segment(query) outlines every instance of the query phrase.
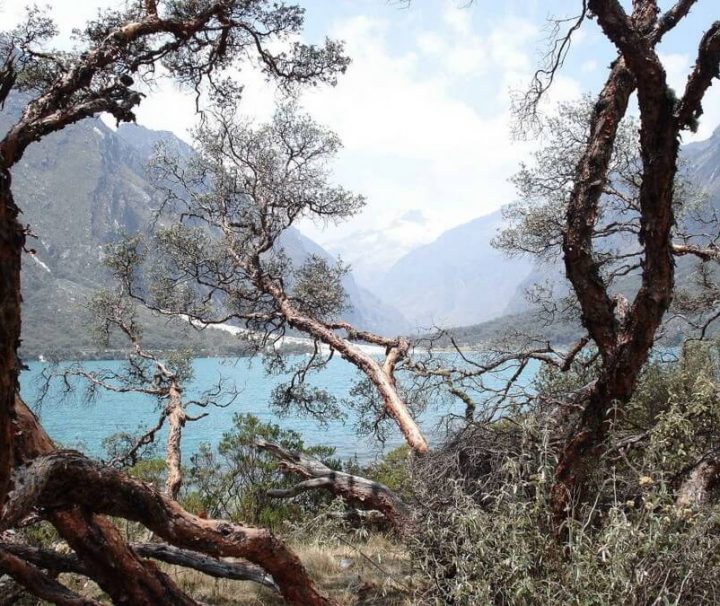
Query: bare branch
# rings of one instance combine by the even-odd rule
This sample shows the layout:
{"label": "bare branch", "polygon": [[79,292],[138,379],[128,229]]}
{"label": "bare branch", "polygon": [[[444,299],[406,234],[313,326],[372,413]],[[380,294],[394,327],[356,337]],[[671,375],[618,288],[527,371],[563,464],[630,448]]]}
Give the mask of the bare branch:
{"label": "bare branch", "polygon": [[206,520],[188,513],[177,504],[149,486],[126,476],[114,469],[101,467],[76,452],[59,452],[35,459],[26,469],[19,472],[3,515],[3,523],[6,528],[25,516],[32,507],[59,508],[78,505],[93,511],[139,522],[174,546],[201,552],[214,557],[241,557],[259,565],[272,575],[283,596],[293,605],[328,606],[332,602],[318,593],[296,555],[268,531],[219,520]]}
{"label": "bare branch", "polygon": [[170,564],[193,569],[213,577],[242,581],[251,581],[262,585],[274,591],[279,591],[277,584],[262,568],[242,561],[227,561],[199,554],[195,551],[184,549],[161,543],[132,543],[131,548],[140,556],[146,558],[152,558]]}
{"label": "bare branch", "polygon": [[568,277],[573,285],[582,309],[582,321],[603,355],[607,356],[616,342],[617,327],[612,304],[593,254],[592,237],[597,216],[598,204],[606,179],[613,146],[620,122],[626,111],[630,96],[634,89],[634,79],[622,60],[617,60],[599,97],[591,121],[591,130],[586,150],[577,168],[577,178],[567,208],[567,224],[563,245],[564,260]]}
{"label": "bare branch", "polygon": [[298,474],[308,479],[288,489],[276,489],[268,492],[269,497],[288,498],[310,490],[324,489],[353,503],[360,502],[369,507],[381,511],[399,532],[406,533],[412,529],[413,524],[409,509],[391,490],[382,484],[357,476],[333,470],[314,458],[299,452],[292,452],[278,445],[259,438],[255,445],[260,449],[269,453],[280,460],[284,471]]}
{"label": "bare branch", "polygon": [[656,25],[654,37],[657,40],[661,39],[663,35],[672,29],[688,14],[690,10],[697,2],[697,0],[678,0],[675,5],[666,11],[659,19]]}
{"label": "bare branch", "polygon": [[676,111],[676,119],[680,129],[692,128],[703,112],[701,101],[714,79],[720,77],[720,21],[716,21],[705,34],[700,43],[696,63],[688,79],[684,93]]}
{"label": "bare branch", "polygon": [[101,606],[100,602],[78,595],[44,573],[40,569],[7,551],[0,549],[0,570],[9,575],[36,596],[60,606]]}
{"label": "bare branch", "polygon": [[692,255],[703,261],[720,261],[720,249],[712,243],[710,245],[705,247],[688,244],[672,244],[672,251],[674,255],[681,256]]}

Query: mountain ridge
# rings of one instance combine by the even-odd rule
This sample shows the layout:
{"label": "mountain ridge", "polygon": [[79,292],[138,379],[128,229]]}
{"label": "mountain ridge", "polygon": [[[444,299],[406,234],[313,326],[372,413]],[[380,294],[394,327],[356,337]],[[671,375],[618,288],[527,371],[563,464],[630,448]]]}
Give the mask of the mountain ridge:
{"label": "mountain ridge", "polygon": [[390,304],[401,310],[408,319],[420,328],[428,328],[434,325],[447,326],[477,323],[503,315],[521,280],[531,272],[532,263],[523,258],[509,258],[502,252],[492,247],[491,241],[503,223],[501,211],[496,211],[448,230],[432,242],[413,249],[399,260],[378,280],[375,290],[381,293]]}
{"label": "mountain ridge", "polygon": [[[527,289],[535,284],[552,283],[556,285],[555,296],[562,296],[570,289],[564,278],[564,268],[561,261],[539,263],[527,258],[510,257],[492,248],[489,242],[502,226],[501,209],[447,230],[432,242],[413,249],[402,257],[373,284],[389,303],[402,310],[409,320],[425,329],[438,325],[447,328],[471,327],[527,312],[531,308],[526,296]],[[681,157],[691,182],[702,185],[712,208],[720,211],[720,126],[707,140],[682,145]],[[693,259],[683,258],[678,261],[677,274],[681,283],[689,281],[694,269]],[[618,287],[631,296],[637,286],[630,277]],[[434,295],[440,284],[444,285],[439,297]],[[479,247],[472,244],[481,239]]]}
{"label": "mountain ridge", "polygon": [[[28,241],[28,248],[34,251],[23,258],[23,334],[22,357],[35,357],[53,350],[60,353],[86,351],[93,347],[91,338],[75,329],[87,319],[84,304],[95,290],[113,286],[102,263],[104,246],[115,240],[119,234],[145,231],[159,203],[154,188],[147,178],[145,167],[150,153],[160,141],[182,156],[193,153],[192,148],[171,133],[151,130],[137,125],[122,125],[115,131],[98,119],[86,119],[46,138],[42,142],[30,147],[13,173],[15,198],[23,212],[21,220],[30,226],[33,235]],[[342,318],[362,329],[388,334],[394,330],[403,331],[407,326],[403,316],[359,286],[350,274],[344,282],[351,308]],[[291,259],[299,264],[305,256],[315,253],[331,259],[328,252],[292,228],[283,237],[283,246],[292,243]],[[145,322],[155,323],[151,330],[166,347],[171,345],[171,327],[164,327],[165,320],[145,316]],[[0,114],[0,130],[8,129],[15,108]]]}

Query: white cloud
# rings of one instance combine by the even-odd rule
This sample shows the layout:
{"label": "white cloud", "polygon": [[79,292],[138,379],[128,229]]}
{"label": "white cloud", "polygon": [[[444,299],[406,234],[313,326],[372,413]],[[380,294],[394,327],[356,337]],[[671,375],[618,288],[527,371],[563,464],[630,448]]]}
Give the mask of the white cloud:
{"label": "white cloud", "polygon": [[[191,138],[190,131],[197,122],[195,92],[179,88],[171,79],[161,78],[151,91],[145,91],[147,96],[136,110],[137,122],[142,125],[155,130],[169,130],[189,142]],[[244,85],[241,110],[244,114],[258,121],[269,120],[276,106],[276,89],[268,84],[259,70],[248,65],[242,72],[237,74],[238,78]],[[201,108],[207,101],[202,97],[200,103]]]}
{"label": "white cloud", "polygon": [[443,7],[442,14],[443,21],[447,24],[455,35],[466,36],[471,33],[472,27],[472,13],[451,0],[446,0]]}
{"label": "white cloud", "polygon": [[443,66],[445,72],[450,75],[468,76],[475,79],[492,72],[507,72],[527,69],[531,58],[527,51],[528,44],[535,40],[538,28],[528,22],[517,18],[504,19],[486,35],[472,30],[470,18],[473,11],[453,5],[447,5],[443,13],[445,22],[450,25],[450,29],[441,32],[436,30],[420,32],[416,41],[419,51],[437,61]]}
{"label": "white cloud", "polygon": [[665,67],[668,83],[677,93],[680,96],[685,87],[690,69],[690,60],[687,54],[673,53],[659,53],[659,57]]}
{"label": "white cloud", "polygon": [[[511,140],[510,90],[527,84],[534,65],[538,31],[535,25],[521,18],[500,17],[489,23],[473,21],[477,14],[452,0],[441,5],[437,22],[394,13],[387,20],[365,16],[344,17],[328,32],[331,37],[344,39],[353,63],[336,88],[319,87],[304,94],[301,102],[318,120],[336,130],[346,146],[336,165],[337,181],[368,197],[365,213],[338,227],[305,226],[310,235],[322,244],[347,252],[352,262],[392,261],[414,246],[432,240],[444,230],[494,210],[511,200],[514,193],[508,180],[531,146]],[[187,129],[195,123],[193,94],[178,91],[171,82],[162,81],[137,110],[138,122],[151,128],[170,130],[187,139]],[[268,118],[274,108],[275,94],[256,70],[244,69],[240,79],[246,84],[243,111],[260,119]],[[94,14],[98,3],[79,3],[69,0],[56,0],[53,11],[65,30]],[[578,95],[578,83],[568,77],[559,77],[551,94],[554,101]],[[415,209],[422,210],[425,222],[401,220],[403,214]],[[21,1],[12,0],[6,7],[16,13]]]}
{"label": "white cloud", "polygon": [[[346,146],[335,171],[342,183],[366,195],[369,203],[363,214],[344,225],[323,230],[316,226],[306,227],[312,237],[346,257],[363,275],[379,263],[390,263],[415,246],[430,241],[449,228],[497,209],[512,200],[514,192],[508,180],[532,145],[513,141],[510,109],[510,89],[529,82],[536,29],[517,19],[504,21],[484,36],[467,27],[468,11],[460,11],[461,19],[446,9],[444,21],[452,23],[449,29],[419,33],[402,53],[392,46],[393,24],[360,16],[340,23],[331,35],[344,39],[354,62],[335,90],[316,90],[304,95],[304,107],[340,134]],[[578,96],[581,89],[573,79],[560,76],[555,83],[548,104]],[[421,209],[427,220],[422,224],[398,219],[412,209]],[[471,71],[472,83],[463,71],[482,56],[483,66]],[[452,69],[459,56],[467,59],[463,69]]]}

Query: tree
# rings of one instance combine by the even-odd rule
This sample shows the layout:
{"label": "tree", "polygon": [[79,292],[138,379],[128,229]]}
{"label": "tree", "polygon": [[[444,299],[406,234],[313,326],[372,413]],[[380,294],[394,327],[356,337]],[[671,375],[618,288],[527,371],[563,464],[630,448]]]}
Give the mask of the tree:
{"label": "tree", "polygon": [[[668,86],[664,67],[656,49],[665,34],[679,24],[695,4],[695,0],[681,0],[662,14],[655,0],[635,0],[630,15],[617,0],[587,0],[565,36],[558,39],[548,57],[550,65],[538,71],[530,91],[519,108],[523,117],[538,121],[537,105],[567,55],[571,35],[592,16],[619,52],[598,99],[590,104],[564,106],[558,118],[550,119],[550,145],[540,153],[535,166],[523,168],[516,180],[521,200],[509,209],[514,224],[498,240],[499,245],[513,252],[530,253],[545,261],[559,255],[572,291],[571,310],[587,333],[565,351],[541,340],[527,339],[522,345],[506,344],[477,357],[463,352],[451,334],[430,338],[431,353],[435,341],[455,348],[459,363],[451,367],[431,355],[405,366],[420,379],[420,386],[443,387],[466,405],[466,420],[476,420],[479,409],[474,394],[493,395],[483,418],[495,422],[505,409],[518,412],[511,395],[525,391],[518,381],[529,362],[534,360],[567,372],[585,349],[595,349],[587,364],[599,363],[594,379],[560,400],[543,403],[554,409],[556,419],[566,431],[565,443],[556,468],[552,504],[558,528],[563,524],[614,423],[630,399],[673,298],[675,257],[693,255],[704,261],[719,260],[715,238],[697,237],[678,220],[678,211],[692,209],[694,194],[678,175],[678,152],[681,133],[696,127],[704,94],[717,76],[720,63],[720,22],[713,23],[700,42],[696,64],[680,97]],[[636,123],[626,115],[632,94],[637,93],[639,117]],[[619,288],[628,275],[635,276],[637,288]],[[510,379],[498,383],[492,373],[509,373]]]}
{"label": "tree", "polygon": [[[234,414],[232,429],[223,433],[215,454],[209,445],[203,445],[199,452],[192,456],[188,475],[191,500],[197,500],[200,506],[211,515],[251,521],[272,527],[298,512],[275,507],[267,491],[285,488],[291,485],[282,472],[277,462],[256,447],[257,440],[270,440],[292,450],[319,457],[331,464],[338,464],[337,460],[330,463],[335,448],[324,446],[306,446],[300,434],[292,430],[286,430],[275,424],[264,422],[252,414]],[[302,505],[302,510],[312,510],[320,506],[316,499],[308,499]]]}
{"label": "tree", "polygon": [[[98,466],[78,455],[58,452],[16,394],[20,364],[17,358],[21,324],[20,267],[27,231],[18,221],[19,209],[13,198],[11,172],[31,143],[86,117],[106,112],[120,122],[134,120],[133,110],[143,98],[134,86],[136,80],[148,83],[159,77],[159,67],[182,85],[221,96],[240,88],[232,80],[220,77],[223,70],[254,58],[267,76],[287,88],[308,83],[332,82],[348,65],[340,44],[330,41],[320,48],[287,41],[303,27],[303,10],[293,5],[275,5],[263,0],[133,1],[125,9],[103,13],[79,34],[78,51],[60,52],[48,46],[56,31],[53,23],[34,8],[21,26],[0,36],[0,104],[12,94],[25,95],[23,114],[0,141],[0,503],[5,504],[3,528],[10,528],[32,509],[39,506],[86,566],[89,575],[118,603],[149,604],[194,604],[168,577],[128,547],[103,513],[142,521],[167,540],[212,556],[249,557],[272,574],[285,598],[297,604],[325,604],[294,554],[266,531],[198,519],[184,512],[176,503],[117,471]],[[47,576],[32,563],[3,550],[1,568],[29,590],[58,603],[79,603],[83,600]],[[64,484],[76,486],[73,492],[59,486]]]}
{"label": "tree", "polygon": [[123,295],[104,291],[96,294],[89,304],[100,345],[107,345],[113,336],[121,336],[130,347],[125,364],[118,370],[103,369],[98,371],[88,370],[81,364],[52,366],[49,372],[43,371],[45,382],[41,391],[41,402],[51,393],[52,384],[60,379],[65,395],[85,385],[85,400],[92,402],[100,391],[128,394],[137,394],[154,399],[160,412],[157,423],[137,438],[125,435],[108,440],[113,446],[112,458],[107,464],[121,468],[136,464],[142,451],[154,442],[157,435],[167,421],[168,429],[165,452],[166,479],[165,492],[172,500],[177,500],[183,481],[182,454],[181,442],[184,428],[187,422],[195,421],[207,416],[206,411],[196,415],[189,414],[189,408],[198,407],[203,410],[213,406],[229,406],[237,398],[237,390],[221,377],[196,399],[189,399],[185,392],[193,377],[190,352],[184,351],[169,352],[162,357],[146,348],[143,342],[143,333],[134,303]]}
{"label": "tree", "polygon": [[[655,0],[636,0],[629,15],[617,0],[588,0],[586,7],[619,53],[593,108],[587,140],[575,170],[572,187],[568,195],[562,246],[565,270],[579,303],[582,323],[600,353],[601,365],[597,378],[577,399],[583,410],[566,443],[555,472],[553,507],[559,522],[567,513],[572,496],[580,486],[612,423],[611,410],[619,415],[630,398],[664,316],[671,304],[674,281],[673,240],[675,185],[680,133],[693,127],[702,112],[702,98],[717,75],[720,62],[720,22],[714,22],[700,41],[697,59],[682,95],[678,98],[667,83],[666,73],[656,49],[663,36],[684,18],[696,1],[681,0],[662,14]],[[605,191],[620,125],[634,91],[639,105],[641,179],[638,190],[639,227],[637,237],[642,250],[641,284],[631,304],[619,305],[609,291],[593,241],[599,217],[599,203]]]}
{"label": "tree", "polygon": [[[161,152],[154,164],[153,175],[164,192],[163,225],[148,241],[135,236],[117,246],[112,264],[126,294],[160,314],[187,317],[198,326],[230,322],[241,325],[262,351],[282,339],[290,328],[307,334],[314,342],[314,352],[295,373],[291,382],[274,394],[281,408],[295,403],[321,420],[336,412],[334,398],[306,384],[305,375],[323,366],[336,353],[359,369],[379,395],[383,414],[393,419],[414,451],[423,453],[429,448],[395,382],[394,370],[409,352],[409,341],[403,337],[389,338],[362,331],[338,319],[345,305],[341,281],[345,269],[314,255],[296,268],[282,249],[281,235],[303,215],[335,221],[356,213],[363,205],[363,199],[329,183],[326,163],[340,148],[338,138],[289,105],[281,107],[269,124],[255,128],[237,118],[231,101],[209,114],[195,134],[199,154],[185,161]],[[385,358],[380,362],[356,343],[365,343],[385,349]]]}

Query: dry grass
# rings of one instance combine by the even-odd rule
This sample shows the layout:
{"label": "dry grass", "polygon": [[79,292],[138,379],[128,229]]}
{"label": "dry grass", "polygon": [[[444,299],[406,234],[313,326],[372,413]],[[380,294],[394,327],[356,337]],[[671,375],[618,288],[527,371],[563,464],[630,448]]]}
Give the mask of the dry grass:
{"label": "dry grass", "polygon": [[[402,546],[381,535],[373,535],[367,539],[359,541],[340,539],[291,545],[305,565],[321,591],[334,599],[343,606],[407,606],[412,603],[410,582],[408,577],[409,559]],[[278,606],[286,604],[280,596],[265,588],[253,583],[211,578],[198,572],[178,567],[162,567],[183,589],[196,599],[206,604],[216,606]],[[102,593],[94,583],[65,578],[64,581],[86,596],[101,597]]]}
{"label": "dry grass", "polygon": [[[323,593],[332,597],[342,605],[373,606],[405,606],[411,603],[407,583],[408,558],[400,546],[381,536],[375,536],[355,547],[338,542],[328,543],[296,544],[292,545]],[[220,606],[232,605],[243,606],[272,606],[284,604],[283,600],[272,592],[255,584],[213,579],[193,571],[176,569],[168,571],[178,583],[195,598],[209,604]]]}

